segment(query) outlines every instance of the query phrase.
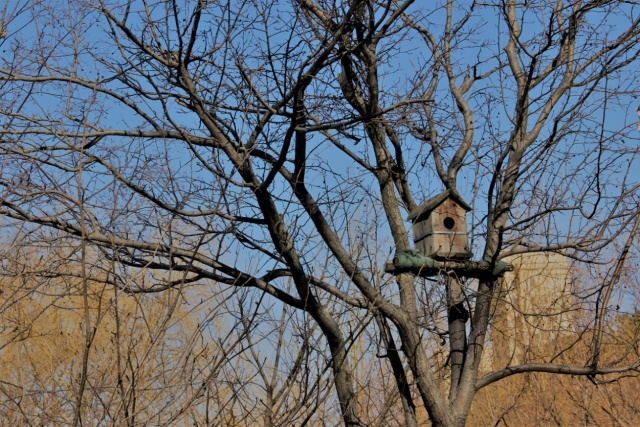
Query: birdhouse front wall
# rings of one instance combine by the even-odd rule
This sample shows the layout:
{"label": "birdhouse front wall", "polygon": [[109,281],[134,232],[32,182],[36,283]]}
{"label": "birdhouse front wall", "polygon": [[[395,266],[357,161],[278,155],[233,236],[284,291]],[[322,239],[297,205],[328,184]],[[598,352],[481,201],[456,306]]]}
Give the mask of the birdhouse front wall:
{"label": "birdhouse front wall", "polygon": [[470,258],[471,256],[467,239],[466,211],[454,201],[448,197],[424,218],[418,218],[413,227],[415,245],[417,249],[427,256],[437,258]]}

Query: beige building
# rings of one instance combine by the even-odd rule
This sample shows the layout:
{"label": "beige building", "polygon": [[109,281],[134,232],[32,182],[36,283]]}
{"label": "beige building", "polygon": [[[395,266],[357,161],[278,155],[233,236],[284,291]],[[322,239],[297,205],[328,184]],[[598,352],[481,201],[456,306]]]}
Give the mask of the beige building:
{"label": "beige building", "polygon": [[487,370],[527,362],[543,362],[555,354],[556,344],[559,339],[568,335],[571,330],[573,321],[572,310],[573,302],[568,258],[560,254],[540,252],[513,256],[503,260],[513,265],[514,270],[505,274],[499,296],[494,309],[494,316],[485,353],[483,364]]}

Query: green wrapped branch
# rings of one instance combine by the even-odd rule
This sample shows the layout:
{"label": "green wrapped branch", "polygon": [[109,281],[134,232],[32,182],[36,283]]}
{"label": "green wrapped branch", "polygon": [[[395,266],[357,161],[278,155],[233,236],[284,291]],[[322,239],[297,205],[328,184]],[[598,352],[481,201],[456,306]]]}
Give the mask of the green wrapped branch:
{"label": "green wrapped branch", "polygon": [[419,276],[425,277],[434,276],[446,272],[452,272],[460,276],[482,279],[500,277],[507,271],[512,271],[513,267],[509,264],[503,261],[499,261],[494,264],[486,260],[481,261],[461,260],[438,260],[425,256],[419,250],[410,250],[406,251],[398,251],[393,258],[393,263],[387,263],[385,266],[385,272],[392,274],[399,274],[405,272],[409,272]]}

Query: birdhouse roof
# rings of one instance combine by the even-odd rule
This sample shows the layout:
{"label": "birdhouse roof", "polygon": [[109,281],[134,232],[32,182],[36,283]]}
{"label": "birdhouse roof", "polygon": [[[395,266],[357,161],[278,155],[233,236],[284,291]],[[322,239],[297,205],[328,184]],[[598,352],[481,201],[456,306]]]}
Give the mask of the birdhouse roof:
{"label": "birdhouse roof", "polygon": [[413,220],[422,215],[427,215],[436,208],[443,202],[448,198],[450,198],[467,211],[472,210],[470,206],[462,200],[462,198],[454,191],[449,190],[445,190],[445,191],[427,200],[411,212],[409,216],[408,215],[408,220]]}

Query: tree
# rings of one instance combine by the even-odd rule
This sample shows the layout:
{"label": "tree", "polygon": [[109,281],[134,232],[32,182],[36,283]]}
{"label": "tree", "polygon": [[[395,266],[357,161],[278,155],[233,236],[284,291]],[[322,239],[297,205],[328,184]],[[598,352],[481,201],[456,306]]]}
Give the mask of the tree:
{"label": "tree", "polygon": [[[180,286],[158,293],[126,293],[112,283],[114,264],[96,257],[88,263],[85,277],[68,246],[48,247],[42,239],[37,246],[19,234],[14,240],[3,242],[2,260],[6,260],[0,268],[0,364],[3,370],[0,385],[0,411],[3,415],[2,425],[85,425],[182,425],[186,424],[247,426],[256,425],[287,426],[320,416],[325,408],[328,378],[323,372],[309,372],[314,366],[303,361],[313,358],[312,347],[317,346],[312,330],[299,332],[306,340],[299,346],[283,334],[290,325],[285,316],[290,309],[282,307],[282,315],[241,317],[235,313],[253,305],[247,294],[240,291],[229,293],[212,286]],[[130,276],[118,275],[121,284],[128,286],[154,279],[148,271],[140,270]],[[274,341],[272,353],[278,356],[274,367],[258,358],[258,352],[271,346],[260,341]],[[279,331],[276,337],[264,338],[261,329],[264,324]],[[262,403],[254,398],[264,387],[266,398]]]}
{"label": "tree", "polygon": [[[594,386],[593,380],[586,376],[558,376],[532,372],[519,376],[515,376],[481,390],[477,396],[468,422],[470,426],[545,425],[636,425],[640,416],[633,402],[637,402],[637,378],[633,375],[620,374]],[[633,344],[638,330],[637,325],[630,324],[628,314],[612,317],[602,348],[602,361],[608,364],[625,357],[631,364],[637,357],[637,346]],[[554,355],[560,364],[569,365],[582,363],[584,355],[590,351],[584,340],[577,340],[575,335],[565,333],[561,343],[567,351]]]}
{"label": "tree", "polygon": [[[583,363],[585,356],[592,353],[593,331],[582,326],[590,320],[584,315],[590,312],[579,308],[585,301],[574,296],[584,286],[589,286],[590,279],[574,269],[568,268],[568,259],[557,254],[542,253],[516,256],[514,272],[505,275],[500,297],[496,301],[491,330],[488,340],[489,345],[481,369],[486,372],[503,367],[553,360],[560,365],[569,366]],[[495,383],[481,390],[476,397],[468,422],[469,426],[504,425],[636,425],[640,415],[633,404],[637,399],[637,376],[632,372],[622,372],[607,376],[604,382],[589,376],[551,375],[534,371]],[[638,357],[637,335],[639,331],[636,314],[621,313],[614,306],[603,329],[599,358],[601,366],[633,365]],[[562,289],[568,286],[573,287],[573,294]],[[627,285],[631,277],[624,277],[620,280]],[[622,304],[617,295],[615,304]]]}
{"label": "tree", "polygon": [[[294,318],[317,325],[332,378],[340,415],[346,426],[363,425],[366,409],[359,404],[359,370],[377,356],[384,362],[397,396],[388,403],[402,409],[401,425],[417,425],[423,406],[433,426],[464,426],[477,390],[512,375],[531,371],[597,377],[636,370],[639,360],[620,360],[610,367],[601,361],[601,347],[611,299],[630,259],[637,255],[633,240],[639,225],[636,128],[623,117],[635,114],[634,71],[638,66],[639,17],[635,2],[447,2],[425,5],[410,0],[290,1],[271,2],[73,0],[69,2],[24,2],[4,10],[1,66],[2,216],[31,230],[48,229],[63,242],[100,253],[124,271],[139,269],[174,273],[152,283],[112,284],[126,292],[153,293],[192,284],[249,292],[256,303],[241,319],[284,307],[295,310]],[[499,283],[500,260],[527,252],[560,252],[595,273],[582,295],[583,330],[593,330],[588,357],[568,367],[549,361],[506,366],[481,377],[480,364]],[[426,198],[447,190],[472,206],[470,245],[476,261],[452,270],[441,260],[436,282],[421,277],[421,269],[386,269],[385,263],[411,251],[409,214]],[[291,328],[282,335],[291,338],[300,330]]]}
{"label": "tree", "polygon": [[[208,317],[213,323],[224,311],[224,303],[213,309],[200,305],[184,306],[183,301],[190,292],[186,289],[173,289],[166,293],[127,295],[111,285],[95,261],[84,278],[66,246],[57,250],[44,247],[33,247],[23,240],[4,241],[3,260],[9,260],[1,267],[0,324],[0,357],[2,368],[2,380],[0,384],[0,406],[4,425],[83,425],[89,422],[99,425],[142,425],[148,423],[163,425],[169,420],[183,423],[203,412],[192,406],[192,399],[204,392],[201,386],[210,377],[220,375],[226,365],[236,357],[238,337],[228,325],[217,324],[219,341],[206,342],[205,330],[197,320]],[[199,297],[214,300],[220,296],[201,292]],[[229,353],[218,351],[217,344],[223,345]],[[130,279],[144,280],[144,273]],[[225,398],[221,391],[216,397]]]}

